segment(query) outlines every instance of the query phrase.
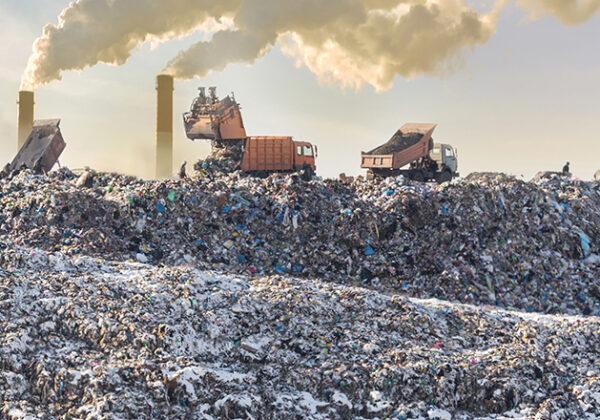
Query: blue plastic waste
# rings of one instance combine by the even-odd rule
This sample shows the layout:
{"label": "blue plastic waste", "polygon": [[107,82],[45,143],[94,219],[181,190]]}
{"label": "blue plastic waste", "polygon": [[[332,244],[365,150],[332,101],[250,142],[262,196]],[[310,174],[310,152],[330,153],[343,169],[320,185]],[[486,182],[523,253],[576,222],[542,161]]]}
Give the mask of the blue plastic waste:
{"label": "blue plastic waste", "polygon": [[581,245],[582,249],[584,253],[584,257],[588,257],[590,253],[590,239],[585,233],[581,232],[577,232],[578,236],[580,237]]}

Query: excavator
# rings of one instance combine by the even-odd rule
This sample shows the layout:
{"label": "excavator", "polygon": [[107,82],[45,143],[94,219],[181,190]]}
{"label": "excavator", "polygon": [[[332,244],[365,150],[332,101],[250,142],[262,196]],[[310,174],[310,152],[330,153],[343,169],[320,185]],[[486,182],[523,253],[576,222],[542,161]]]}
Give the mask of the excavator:
{"label": "excavator", "polygon": [[297,172],[302,171],[306,178],[311,178],[316,169],[315,160],[317,156],[317,148],[308,142],[295,141],[291,136],[269,136],[251,137],[247,136],[241,113],[241,109],[233,94],[222,99],[218,99],[215,87],[210,87],[207,92],[206,87],[199,87],[199,97],[194,99],[189,112],[182,114],[187,137],[191,140],[210,140],[215,147],[225,147],[242,146],[243,151],[239,164],[241,170],[248,173],[266,175],[279,172]]}

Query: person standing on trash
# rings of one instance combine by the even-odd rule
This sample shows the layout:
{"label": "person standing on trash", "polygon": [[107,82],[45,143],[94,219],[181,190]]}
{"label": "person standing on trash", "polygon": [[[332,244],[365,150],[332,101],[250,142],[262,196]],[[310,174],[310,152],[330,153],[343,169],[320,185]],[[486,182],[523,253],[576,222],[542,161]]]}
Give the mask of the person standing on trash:
{"label": "person standing on trash", "polygon": [[184,161],[180,168],[179,173],[179,175],[178,173],[180,179],[184,179],[187,177],[186,173],[186,169],[187,161]]}
{"label": "person standing on trash", "polygon": [[568,162],[563,166],[562,173],[564,175],[569,175],[570,173],[570,162]]}

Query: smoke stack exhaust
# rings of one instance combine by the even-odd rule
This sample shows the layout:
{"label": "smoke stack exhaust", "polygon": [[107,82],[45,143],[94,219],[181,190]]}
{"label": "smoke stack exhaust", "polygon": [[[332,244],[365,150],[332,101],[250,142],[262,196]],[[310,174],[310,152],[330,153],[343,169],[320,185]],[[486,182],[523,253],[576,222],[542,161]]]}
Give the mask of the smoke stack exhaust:
{"label": "smoke stack exhaust", "polygon": [[156,147],[156,178],[168,178],[172,173],[173,147],[173,102],[174,80],[172,76],[168,75],[158,75],[156,80],[157,100],[157,124]]}
{"label": "smoke stack exhaust", "polygon": [[17,152],[23,146],[33,129],[34,113],[34,91],[20,91],[18,105],[19,105],[18,118],[18,137]]}

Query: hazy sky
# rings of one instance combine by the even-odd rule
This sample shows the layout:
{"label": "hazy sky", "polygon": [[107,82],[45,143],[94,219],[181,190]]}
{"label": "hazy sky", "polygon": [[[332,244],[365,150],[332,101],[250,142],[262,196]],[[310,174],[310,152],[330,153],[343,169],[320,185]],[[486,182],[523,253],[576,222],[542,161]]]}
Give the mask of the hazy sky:
{"label": "hazy sky", "polygon": [[[382,93],[367,85],[358,91],[320,82],[306,67],[296,67],[294,60],[275,48],[253,65],[231,63],[224,71],[212,72],[202,80],[177,81],[175,93],[175,168],[185,159],[190,163],[207,153],[209,146],[204,142],[190,142],[185,136],[180,115],[188,109],[198,86],[217,86],[221,96],[233,91],[241,105],[248,135],[288,135],[318,144],[317,172],[329,177],[342,173],[360,174],[360,153],[386,141],[404,122],[434,122],[440,124],[434,136],[437,141],[450,143],[459,149],[459,171],[465,175],[473,171],[502,171],[529,177],[539,170],[559,170],[568,159],[576,176],[588,179],[600,168],[600,76],[600,14],[577,26],[566,26],[550,16],[531,21],[526,12],[509,3],[501,12],[496,32],[487,43],[465,51],[453,63],[452,70],[437,76],[421,76],[409,81],[397,75],[393,87]],[[62,81],[51,83],[36,90],[36,118],[62,118],[61,126],[67,145],[60,162],[72,168],[87,166],[151,177],[153,173],[155,132],[155,77],[178,52],[206,36],[197,34],[186,38],[139,48],[125,65],[118,67],[101,64],[81,72],[65,72]],[[10,162],[16,149],[17,92],[33,43],[46,23],[56,23],[59,12],[69,4],[68,0],[25,1],[21,0],[0,0],[0,162]],[[482,1],[470,1],[480,7]]]}

